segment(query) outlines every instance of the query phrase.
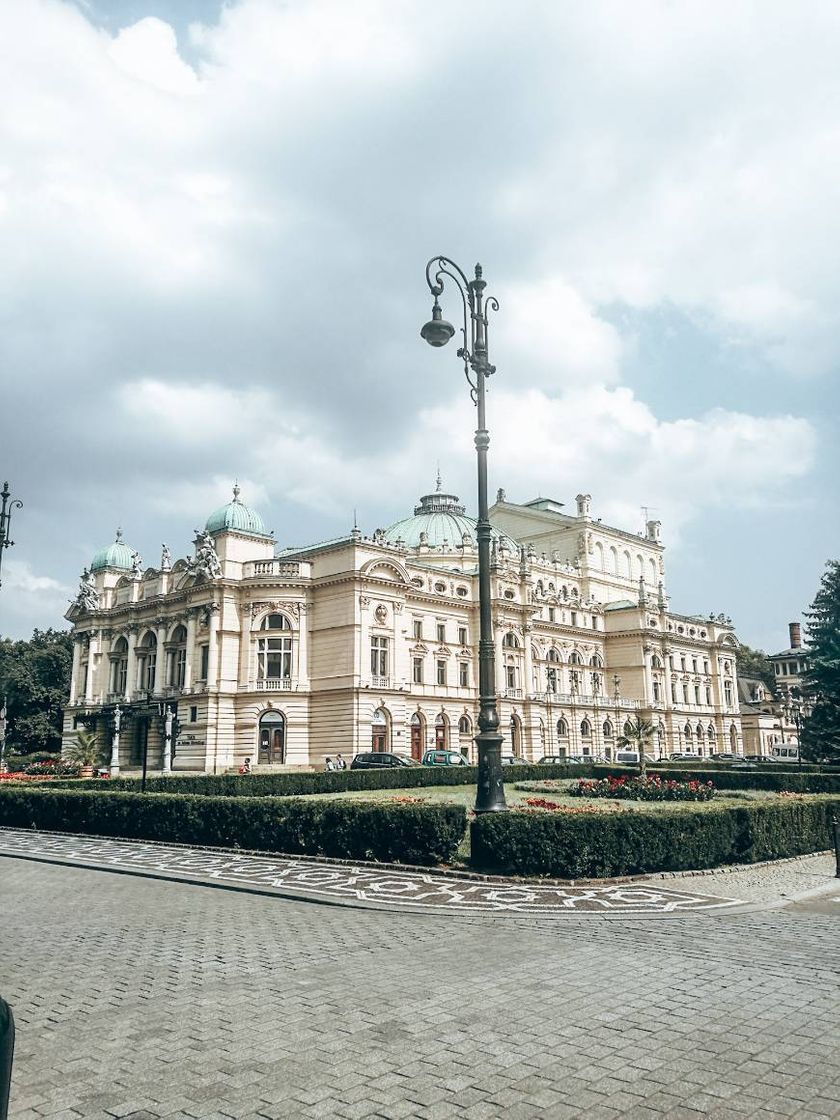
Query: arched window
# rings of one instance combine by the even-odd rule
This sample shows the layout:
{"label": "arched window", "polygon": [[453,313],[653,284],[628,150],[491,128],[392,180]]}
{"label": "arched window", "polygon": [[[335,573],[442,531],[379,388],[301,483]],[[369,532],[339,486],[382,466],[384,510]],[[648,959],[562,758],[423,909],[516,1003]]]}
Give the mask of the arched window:
{"label": "arched window", "polygon": [[472,732],[472,724],[470,718],[464,714],[459,720],[458,728],[459,732],[459,735],[469,736]]}
{"label": "arched window", "polygon": [[512,632],[507,632],[503,638],[503,648],[512,649],[518,649],[520,644],[516,635]]}
{"label": "arched window", "polygon": [[437,717],[435,723],[435,749],[443,750],[448,748],[449,728],[449,724],[448,719],[444,713],[440,713]]}
{"label": "arched window", "polygon": [[687,742],[692,742],[692,731],[691,726],[687,723],[684,727],[684,736]]}
{"label": "arched window", "polygon": [[557,649],[551,646],[547,652],[547,661],[551,663],[560,663],[561,659],[560,655]]}
{"label": "arched window", "polygon": [[155,682],[157,655],[157,639],[154,633],[148,631],[137,648],[138,671],[138,682],[141,690],[150,691],[155,690]]}
{"label": "arched window", "polygon": [[710,724],[707,730],[708,738],[711,743],[714,743],[716,735],[714,725]]}
{"label": "arched window", "polygon": [[127,690],[128,646],[126,637],[120,637],[115,643],[111,653],[111,692],[120,697],[124,697]]}
{"label": "arched window", "polygon": [[624,723],[623,729],[623,735],[626,737],[632,737],[633,733],[633,727],[629,720]]}
{"label": "arched window", "polygon": [[651,659],[651,668],[655,670],[662,670],[663,666],[661,660],[655,653]]}
{"label": "arched window", "polygon": [[572,665],[578,666],[582,665],[582,660],[580,655],[577,650],[573,650],[569,658],[569,663]]}
{"label": "arched window", "polygon": [[173,632],[167,650],[167,686],[177,689],[183,689],[185,681],[187,649],[186,651],[187,631],[183,625],[178,625]]}
{"label": "arched window", "polygon": [[594,654],[590,660],[590,666],[594,668],[603,668],[603,660],[599,654]]}
{"label": "arched window", "polygon": [[603,724],[603,734],[605,739],[612,739],[614,735],[613,727],[610,721],[606,720]]}
{"label": "arched window", "polygon": [[267,615],[262,621],[257,645],[258,649],[257,679],[259,687],[290,687],[292,674],[292,650],[293,642],[290,622],[286,616],[280,613]]}
{"label": "arched window", "polygon": [[591,726],[588,720],[586,718],[581,721],[580,728],[581,738],[586,739],[591,738]]}
{"label": "arched window", "polygon": [[696,734],[699,742],[703,740],[704,734],[704,730],[702,725],[699,722],[696,727]]}
{"label": "arched window", "polygon": [[258,736],[258,763],[263,764],[283,764],[285,760],[285,742],[286,722],[285,717],[281,712],[270,710],[263,713],[259,721]]}
{"label": "arched window", "polygon": [[557,722],[556,729],[558,739],[567,739],[569,735],[569,731],[568,724],[565,718],[561,717]]}

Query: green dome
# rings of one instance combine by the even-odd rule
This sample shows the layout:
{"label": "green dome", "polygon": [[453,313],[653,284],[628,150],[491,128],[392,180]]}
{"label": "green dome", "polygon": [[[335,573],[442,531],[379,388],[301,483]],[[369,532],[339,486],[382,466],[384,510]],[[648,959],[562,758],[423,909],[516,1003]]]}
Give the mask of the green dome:
{"label": "green dome", "polygon": [[217,509],[208,517],[205,527],[210,534],[229,530],[264,537],[270,536],[260,515],[239,500],[240,488],[236,484],[233,489],[233,500]]}
{"label": "green dome", "polygon": [[[462,545],[465,534],[469,536],[473,545],[477,545],[476,520],[468,516],[458,496],[437,492],[421,496],[419,505],[414,509],[414,515],[396,522],[384,531],[385,539],[393,544],[400,540],[408,548],[416,548],[422,543],[434,548],[447,544],[452,550]],[[494,528],[491,533],[498,542],[504,540],[510,550],[517,550],[518,546],[509,538]],[[421,543],[421,533],[425,537]]]}
{"label": "green dome", "polygon": [[122,538],[122,529],[117,529],[115,542],[96,553],[89,568],[93,572],[109,568],[123,570],[132,570],[133,564],[134,550],[125,543]]}

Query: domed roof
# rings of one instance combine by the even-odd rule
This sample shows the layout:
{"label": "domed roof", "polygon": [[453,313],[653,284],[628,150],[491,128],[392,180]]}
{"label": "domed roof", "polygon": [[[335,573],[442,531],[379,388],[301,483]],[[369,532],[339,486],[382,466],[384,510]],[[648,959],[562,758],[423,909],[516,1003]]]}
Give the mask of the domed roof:
{"label": "domed roof", "polygon": [[117,528],[115,541],[111,545],[97,552],[90,565],[90,570],[94,572],[108,568],[123,570],[132,570],[133,564],[134,550],[122,540],[122,530]]}
{"label": "domed roof", "polygon": [[[476,520],[469,516],[457,496],[441,492],[439,477],[437,491],[420,497],[420,504],[414,508],[414,516],[398,520],[384,531],[384,538],[393,544],[400,540],[407,548],[416,548],[422,543],[438,548],[445,543],[454,549],[462,545],[465,534],[469,536],[473,545],[477,543]],[[514,542],[496,529],[492,529],[493,537],[499,541],[504,540],[511,551],[519,548]],[[421,543],[421,533],[425,537]]]}
{"label": "domed roof", "polygon": [[233,490],[233,499],[225,505],[218,508],[208,517],[205,527],[208,532],[214,533],[231,530],[252,535],[266,537],[270,536],[260,515],[239,500],[240,488],[235,484]]}

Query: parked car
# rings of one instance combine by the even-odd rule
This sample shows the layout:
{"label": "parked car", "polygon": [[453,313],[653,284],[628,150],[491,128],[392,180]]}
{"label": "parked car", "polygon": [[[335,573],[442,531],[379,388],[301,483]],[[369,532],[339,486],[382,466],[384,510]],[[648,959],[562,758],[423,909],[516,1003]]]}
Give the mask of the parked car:
{"label": "parked car", "polygon": [[501,762],[503,766],[522,765],[528,765],[525,759],[512,754],[510,755],[501,755]]}
{"label": "parked car", "polygon": [[419,762],[409,757],[389,752],[367,752],[358,754],[352,759],[350,769],[377,769],[390,767],[419,766]]}
{"label": "parked car", "polygon": [[683,752],[679,752],[677,753],[672,753],[669,757],[669,761],[699,761],[698,756]]}
{"label": "parked car", "polygon": [[732,764],[732,769],[749,770],[758,769],[758,763],[754,761],[743,758],[735,760]]}
{"label": "parked car", "polygon": [[430,749],[425,752],[422,759],[422,765],[427,766],[461,766],[469,764],[468,759],[458,751],[437,749]]}
{"label": "parked car", "polygon": [[564,755],[548,755],[540,758],[539,765],[559,764],[563,765],[577,760]]}
{"label": "parked car", "polygon": [[[635,750],[617,750],[613,761],[618,764],[627,765],[638,765],[640,761],[639,752]],[[650,765],[655,764],[656,760],[653,756],[645,754],[645,764]],[[593,761],[589,757],[586,761]]]}
{"label": "parked car", "polygon": [[737,756],[732,752],[714,752],[710,757],[716,761],[735,762]]}

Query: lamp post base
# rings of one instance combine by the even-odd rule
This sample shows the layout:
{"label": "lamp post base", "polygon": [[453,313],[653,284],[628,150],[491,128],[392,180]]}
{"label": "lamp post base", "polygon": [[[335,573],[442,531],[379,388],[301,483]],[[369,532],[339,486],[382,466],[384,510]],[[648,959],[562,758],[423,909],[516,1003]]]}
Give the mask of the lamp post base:
{"label": "lamp post base", "polygon": [[503,785],[503,770],[501,762],[501,745],[504,738],[496,731],[479,732],[475,739],[478,751],[478,778],[475,813],[498,812],[507,810]]}

